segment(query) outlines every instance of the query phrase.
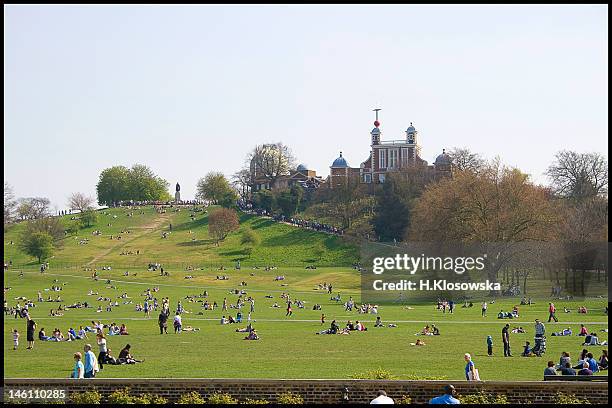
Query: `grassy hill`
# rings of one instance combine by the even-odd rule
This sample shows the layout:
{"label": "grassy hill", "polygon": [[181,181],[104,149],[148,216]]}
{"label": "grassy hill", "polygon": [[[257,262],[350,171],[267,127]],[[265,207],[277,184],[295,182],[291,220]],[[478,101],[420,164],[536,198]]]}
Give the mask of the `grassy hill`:
{"label": "grassy hill", "polygon": [[[98,223],[62,239],[62,246],[49,261],[55,266],[68,265],[80,266],[85,265],[140,266],[153,262],[179,266],[233,266],[239,259],[243,265],[280,265],[303,266],[307,264],[334,266],[348,266],[357,261],[358,251],[355,246],[345,243],[341,238],[274,222],[269,219],[240,213],[240,229],[230,235],[218,245],[208,234],[208,213],[196,212],[194,220],[189,216],[193,213],[188,209],[168,209],[166,213],[158,214],[152,206],[138,209],[117,208],[98,211]],[[15,265],[37,265],[36,259],[23,254],[18,248],[19,237],[24,225],[16,223],[4,236],[4,258],[7,263],[10,259]],[[248,255],[240,243],[241,231],[249,225],[261,237],[261,243]],[[69,215],[61,218],[67,225],[73,216]],[[167,238],[162,238],[162,232],[169,232]],[[92,235],[98,229],[102,235]],[[89,241],[85,244],[80,243],[85,239]]]}

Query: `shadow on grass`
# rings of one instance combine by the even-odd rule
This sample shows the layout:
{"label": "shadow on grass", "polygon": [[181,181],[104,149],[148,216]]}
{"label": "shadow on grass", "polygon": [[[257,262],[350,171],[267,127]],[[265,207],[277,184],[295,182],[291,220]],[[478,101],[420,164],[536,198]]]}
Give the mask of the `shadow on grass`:
{"label": "shadow on grass", "polygon": [[190,247],[215,244],[215,240],[209,239],[205,240],[201,240],[191,241],[181,242],[176,244],[177,246],[186,247]]}
{"label": "shadow on grass", "polygon": [[201,213],[198,213],[198,214],[195,221],[189,221],[173,226],[173,231],[183,231],[195,229],[202,227],[208,226],[208,217],[207,215],[201,218],[197,217],[201,217]]}

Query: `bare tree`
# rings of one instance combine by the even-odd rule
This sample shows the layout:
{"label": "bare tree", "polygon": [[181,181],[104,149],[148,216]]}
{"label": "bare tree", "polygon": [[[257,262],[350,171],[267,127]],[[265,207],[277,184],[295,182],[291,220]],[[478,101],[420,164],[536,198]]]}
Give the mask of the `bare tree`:
{"label": "bare tree", "polygon": [[277,179],[281,176],[289,174],[290,170],[295,166],[295,159],[289,147],[280,142],[273,144],[269,144],[257,145],[248,156],[247,160],[252,179],[263,178],[269,182],[270,186],[274,186]]}
{"label": "bare tree", "polygon": [[603,195],[607,194],[608,184],[608,166],[607,161],[603,156],[598,153],[580,153],[564,150],[559,152],[555,156],[555,162],[548,167],[546,174],[551,180],[555,192],[561,196],[580,199],[597,195]]}
{"label": "bare tree", "polygon": [[232,175],[232,183],[239,192],[240,197],[244,199],[248,197],[249,188],[253,183],[252,175],[249,168],[243,168],[237,172]]}
{"label": "bare tree", "polygon": [[68,204],[69,208],[73,210],[79,210],[82,212],[93,208],[94,200],[92,197],[89,197],[84,194],[79,192],[75,192],[69,197]]}
{"label": "bare tree", "polygon": [[20,199],[17,208],[17,214],[20,220],[31,220],[38,219],[46,217],[50,215],[50,201],[48,198],[40,197],[36,197],[32,198],[24,198]]}
{"label": "bare tree", "polygon": [[13,221],[14,213],[15,208],[17,203],[14,198],[13,188],[6,182],[4,184],[4,227],[6,228],[7,225]]}
{"label": "bare tree", "polygon": [[455,147],[449,151],[449,155],[451,159],[452,164],[455,169],[461,171],[471,171],[475,172],[480,170],[485,164],[485,160],[479,155],[481,154],[471,152],[468,148],[461,148]]}

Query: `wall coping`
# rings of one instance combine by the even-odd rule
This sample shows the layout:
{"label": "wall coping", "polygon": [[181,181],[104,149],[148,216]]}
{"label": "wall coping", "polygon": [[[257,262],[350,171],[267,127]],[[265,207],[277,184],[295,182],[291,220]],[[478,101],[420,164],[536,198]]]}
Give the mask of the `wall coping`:
{"label": "wall coping", "polygon": [[[69,378],[4,378],[4,384],[19,383],[39,384],[44,383],[59,384],[72,383],[103,384],[148,383],[152,382],[157,383],[167,383],[171,384],[176,383],[187,384],[210,383],[230,384],[235,383],[268,384],[273,384],[278,385],[278,383],[294,384],[313,383],[349,383],[378,384],[389,383],[401,385],[420,384],[445,384],[449,383],[463,385],[536,385],[556,387],[563,384],[576,385],[576,381],[546,381],[542,380],[536,381],[477,381],[477,382],[462,380],[389,380],[382,379],[378,380],[368,379],[255,379],[233,378],[94,378],[83,381]],[[580,381],[580,387],[599,387],[603,386],[607,387],[607,382],[602,382]]]}

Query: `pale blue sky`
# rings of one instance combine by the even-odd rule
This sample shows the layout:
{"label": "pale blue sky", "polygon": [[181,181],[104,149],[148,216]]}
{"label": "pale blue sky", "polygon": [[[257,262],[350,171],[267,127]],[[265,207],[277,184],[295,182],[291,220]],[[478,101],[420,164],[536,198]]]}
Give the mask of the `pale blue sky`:
{"label": "pale blue sky", "polygon": [[419,131],[423,158],[431,162],[442,149],[462,145],[491,158],[499,154],[505,163],[521,168],[539,182],[547,182],[542,174],[559,149],[608,153],[608,29],[607,6],[410,6],[406,5],[308,6],[4,6],[4,171],[17,196],[47,196],[61,209],[71,192],[80,191],[94,196],[100,170],[115,165],[146,164],[172,184],[181,182],[183,198],[193,198],[197,179],[213,169],[230,175],[241,167],[249,150],[257,143],[282,141],[290,146],[299,160],[325,177],[340,149],[354,168],[368,156],[374,107],[381,107],[382,139],[400,139],[411,121]]}

